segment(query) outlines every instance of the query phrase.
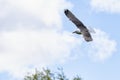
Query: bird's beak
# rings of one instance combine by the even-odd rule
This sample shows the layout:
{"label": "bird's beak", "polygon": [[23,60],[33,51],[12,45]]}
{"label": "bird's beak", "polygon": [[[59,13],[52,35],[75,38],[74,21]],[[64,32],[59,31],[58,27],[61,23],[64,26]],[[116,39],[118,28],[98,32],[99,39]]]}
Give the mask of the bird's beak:
{"label": "bird's beak", "polygon": [[77,33],[75,31],[71,33]]}

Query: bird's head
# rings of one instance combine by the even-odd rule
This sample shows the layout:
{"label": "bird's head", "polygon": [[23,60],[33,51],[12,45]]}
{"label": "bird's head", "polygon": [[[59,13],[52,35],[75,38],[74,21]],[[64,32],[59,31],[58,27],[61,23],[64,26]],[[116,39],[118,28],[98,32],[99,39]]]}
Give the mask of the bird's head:
{"label": "bird's head", "polygon": [[77,30],[77,31],[72,32],[78,34],[83,34],[81,32]]}

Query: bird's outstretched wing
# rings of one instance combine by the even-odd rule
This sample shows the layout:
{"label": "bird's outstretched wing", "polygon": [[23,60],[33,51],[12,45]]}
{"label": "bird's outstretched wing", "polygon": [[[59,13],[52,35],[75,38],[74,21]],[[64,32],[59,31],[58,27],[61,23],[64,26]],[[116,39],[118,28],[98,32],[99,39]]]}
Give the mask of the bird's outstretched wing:
{"label": "bird's outstretched wing", "polygon": [[82,22],[78,19],[76,18],[74,14],[72,14],[72,12],[67,9],[66,8],[64,12],[65,14],[77,27],[82,30],[83,28],[87,29],[86,28]]}
{"label": "bird's outstretched wing", "polygon": [[84,39],[88,42],[93,40],[88,30],[80,20],[75,17],[72,13],[72,12],[67,9],[66,8],[64,12],[65,14],[77,27],[78,28],[79,28],[83,35]]}

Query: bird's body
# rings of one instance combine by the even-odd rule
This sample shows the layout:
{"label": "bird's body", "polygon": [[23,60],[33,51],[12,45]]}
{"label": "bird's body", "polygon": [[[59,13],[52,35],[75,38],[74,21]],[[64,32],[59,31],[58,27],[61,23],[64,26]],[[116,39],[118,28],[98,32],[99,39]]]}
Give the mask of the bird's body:
{"label": "bird's body", "polygon": [[77,26],[77,29],[78,27],[80,31],[75,31],[72,33],[81,34],[82,34],[85,40],[88,42],[93,40],[90,33],[89,32],[89,31],[83,23],[72,14],[72,12],[70,12],[67,8],[64,12],[67,17]]}

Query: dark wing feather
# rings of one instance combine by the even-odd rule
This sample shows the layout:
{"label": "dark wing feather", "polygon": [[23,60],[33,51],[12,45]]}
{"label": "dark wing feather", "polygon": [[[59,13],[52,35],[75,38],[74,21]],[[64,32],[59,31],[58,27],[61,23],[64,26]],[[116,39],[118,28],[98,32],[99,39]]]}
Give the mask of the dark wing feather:
{"label": "dark wing feather", "polygon": [[81,34],[83,34],[84,39],[88,42],[93,40],[89,32],[90,31],[85,31]]}
{"label": "dark wing feather", "polygon": [[72,14],[72,12],[67,9],[64,11],[64,12],[67,17],[77,26],[80,30],[85,29],[86,29],[86,28],[82,22],[80,20],[75,17],[76,16]]}
{"label": "dark wing feather", "polygon": [[93,40],[88,30],[80,20],[75,17],[72,13],[73,12],[70,12],[67,8],[64,12],[67,17],[80,29],[83,35],[84,39],[88,42]]}

